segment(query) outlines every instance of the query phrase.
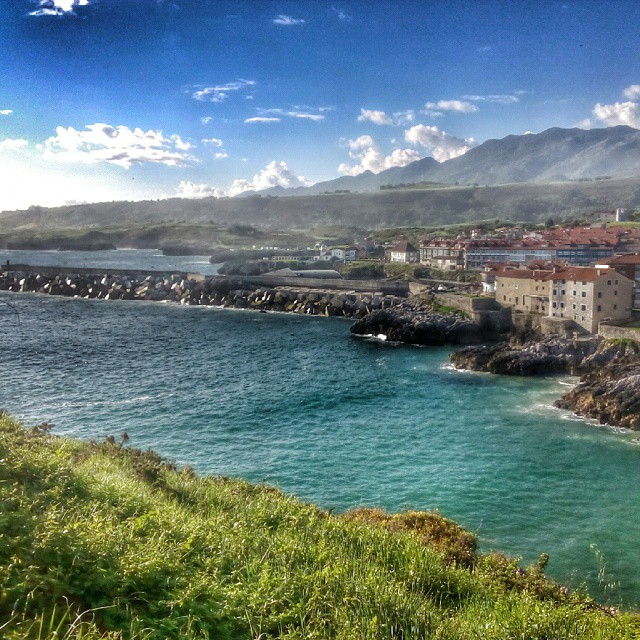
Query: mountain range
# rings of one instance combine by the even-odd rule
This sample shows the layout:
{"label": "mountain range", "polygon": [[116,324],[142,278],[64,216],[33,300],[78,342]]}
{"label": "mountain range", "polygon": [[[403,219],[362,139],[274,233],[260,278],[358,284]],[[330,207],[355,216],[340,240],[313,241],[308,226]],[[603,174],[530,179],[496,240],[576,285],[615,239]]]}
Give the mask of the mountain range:
{"label": "mountain range", "polygon": [[[179,198],[133,202],[109,202],[48,208],[31,206],[28,210],[0,213],[0,246],[19,233],[33,237],[57,229],[142,229],[146,234],[143,246],[159,246],[164,242],[183,240],[188,233],[202,234],[204,228],[185,229],[190,225],[206,225],[207,233],[216,234],[215,225],[223,227],[244,224],[259,228],[289,231],[332,225],[343,225],[368,229],[388,227],[434,226],[492,219],[535,222],[590,216],[617,208],[640,209],[640,131],[626,126],[590,130],[553,128],[541,133],[515,136],[485,142],[459,157],[439,164],[431,157],[375,174],[368,172],[352,177],[344,177],[299,189],[277,188],[254,193],[252,197],[184,199]],[[123,246],[127,236],[135,247],[142,241],[133,235],[114,231],[114,236],[99,239]],[[418,186],[381,189],[384,185],[413,185]]]}
{"label": "mountain range", "polygon": [[[492,185],[531,182],[562,182],[603,177],[623,178],[640,175],[640,131],[626,125],[592,130],[552,128],[537,134],[511,135],[501,139],[491,139],[472,149],[463,155],[441,163],[428,156],[403,167],[394,167],[376,174],[366,171],[356,176],[346,176],[305,187],[287,189],[280,186],[260,191],[260,195],[287,196],[314,195],[337,191],[368,192],[379,191],[379,187],[427,182],[451,185]],[[247,191],[240,196],[256,195],[254,191]]]}

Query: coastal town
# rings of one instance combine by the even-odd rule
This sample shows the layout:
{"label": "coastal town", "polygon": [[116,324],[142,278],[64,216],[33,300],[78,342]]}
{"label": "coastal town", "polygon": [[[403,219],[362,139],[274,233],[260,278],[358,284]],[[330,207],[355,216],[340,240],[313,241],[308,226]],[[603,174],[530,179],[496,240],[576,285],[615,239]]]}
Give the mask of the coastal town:
{"label": "coastal town", "polygon": [[[597,334],[600,330],[609,336],[614,325],[634,324],[634,311],[640,304],[640,229],[623,224],[628,214],[623,208],[610,215],[614,224],[603,222],[586,226],[553,226],[531,229],[518,225],[499,227],[493,230],[478,228],[449,237],[437,233],[413,243],[402,236],[379,247],[369,237],[351,246],[320,246],[318,254],[307,259],[335,264],[363,264],[379,261],[382,252],[386,264],[414,266],[418,275],[421,266],[430,271],[427,278],[415,278],[414,290],[419,291],[418,282],[428,284],[433,280],[433,292],[461,293],[467,297],[471,291],[478,297],[493,298],[500,307],[509,309],[520,325],[525,321],[544,334]],[[280,269],[270,273],[302,277],[341,278],[337,271]],[[635,338],[635,327],[631,327],[630,335]]]}

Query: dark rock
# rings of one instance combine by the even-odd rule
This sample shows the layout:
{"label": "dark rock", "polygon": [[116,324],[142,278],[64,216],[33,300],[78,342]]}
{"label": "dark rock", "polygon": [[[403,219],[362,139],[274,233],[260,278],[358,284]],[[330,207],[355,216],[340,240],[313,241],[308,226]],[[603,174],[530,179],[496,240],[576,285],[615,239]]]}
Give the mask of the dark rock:
{"label": "dark rock", "polygon": [[373,310],[355,323],[351,328],[351,332],[355,335],[385,335],[388,341],[420,345],[470,344],[477,343],[487,339],[478,325],[455,314],[442,314],[416,309],[409,303],[386,309]]}
{"label": "dark rock", "polygon": [[451,354],[450,359],[457,368],[478,371],[483,371],[497,374],[522,376],[558,373],[576,374],[588,357],[594,355],[602,339],[597,337],[572,339],[556,336],[549,336],[541,340],[519,344],[504,342],[495,345],[470,347]]}

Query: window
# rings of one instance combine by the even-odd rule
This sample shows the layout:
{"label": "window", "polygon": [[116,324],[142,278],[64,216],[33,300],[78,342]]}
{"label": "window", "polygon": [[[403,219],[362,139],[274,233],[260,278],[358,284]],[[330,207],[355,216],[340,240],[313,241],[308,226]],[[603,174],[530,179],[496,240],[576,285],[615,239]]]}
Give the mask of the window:
{"label": "window", "polygon": [[617,308],[617,304],[614,304],[613,307],[614,310],[618,309]]}
{"label": "window", "polygon": [[574,290],[572,295],[575,296],[577,295],[577,292]]}
{"label": "window", "polygon": [[572,309],[576,310],[574,309],[576,309],[576,305],[575,302],[572,306]]}
{"label": "window", "polygon": [[586,282],[584,281],[583,280],[581,284],[584,286],[586,285]]}
{"label": "window", "polygon": [[617,296],[618,294],[617,290],[614,290],[614,296]]}
{"label": "window", "polygon": [[586,305],[582,304],[581,306],[580,304],[580,310],[582,311],[586,311]]}
{"label": "window", "polygon": [[586,298],[586,293],[584,290],[581,295],[583,297],[581,298]]}
{"label": "window", "polygon": [[601,312],[602,308],[601,305],[597,305],[597,311],[600,312]]}
{"label": "window", "polygon": [[610,281],[609,279],[607,282],[607,286],[608,285],[610,286],[612,283],[611,279]]}
{"label": "window", "polygon": [[565,303],[563,302],[560,303],[560,308],[564,308],[565,307]]}
{"label": "window", "polygon": [[554,296],[557,295],[557,289],[553,289],[553,292],[552,292]]}
{"label": "window", "polygon": [[602,298],[602,292],[598,292],[597,295],[598,298]]}
{"label": "window", "polygon": [[616,280],[618,279],[614,280],[614,284],[617,285],[618,285],[618,280]]}
{"label": "window", "polygon": [[557,303],[555,302],[552,303],[552,308],[555,308],[553,309],[557,308]]}
{"label": "window", "polygon": [[567,294],[566,293],[566,290],[562,290],[561,293],[563,295]]}

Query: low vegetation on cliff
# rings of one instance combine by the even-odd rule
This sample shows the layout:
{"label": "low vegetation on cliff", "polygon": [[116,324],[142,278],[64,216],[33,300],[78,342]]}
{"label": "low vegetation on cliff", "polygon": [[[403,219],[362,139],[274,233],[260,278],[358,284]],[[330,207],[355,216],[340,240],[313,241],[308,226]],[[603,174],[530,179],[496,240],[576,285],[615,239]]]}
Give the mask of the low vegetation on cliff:
{"label": "low vegetation on cliff", "polygon": [[343,516],[332,515],[269,487],[216,477],[197,477],[190,468],[179,469],[151,453],[131,449],[112,438],[98,444],[50,436],[48,424],[26,430],[3,414],[0,420],[0,636],[12,640],[27,638],[140,639],[352,638],[525,639],[543,638],[614,639],[638,637],[640,620],[635,616],[600,607],[583,594],[570,593],[543,577],[545,557],[535,566],[524,570],[505,556],[478,556],[473,536],[439,515],[413,512],[392,516],[378,510],[359,510]]}

